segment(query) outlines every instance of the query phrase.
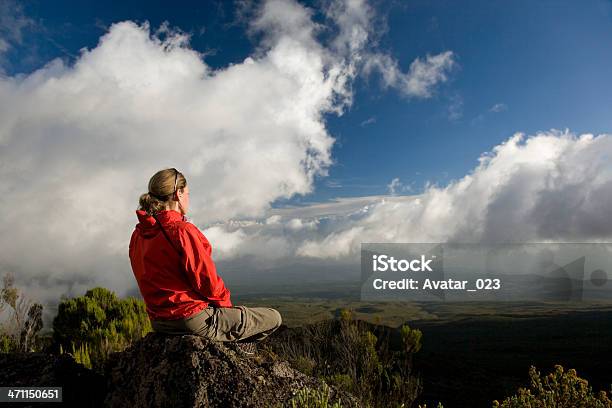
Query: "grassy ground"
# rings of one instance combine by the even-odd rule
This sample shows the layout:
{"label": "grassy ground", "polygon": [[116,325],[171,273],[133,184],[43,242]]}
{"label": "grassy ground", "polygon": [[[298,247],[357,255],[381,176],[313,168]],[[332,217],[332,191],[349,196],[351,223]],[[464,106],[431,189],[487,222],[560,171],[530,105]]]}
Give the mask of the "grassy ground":
{"label": "grassy ground", "polygon": [[570,302],[556,303],[550,302],[528,303],[462,302],[430,303],[408,302],[363,302],[349,298],[330,298],[286,296],[258,296],[240,298],[233,303],[256,307],[273,307],[281,312],[285,324],[292,327],[308,324],[323,320],[334,318],[341,308],[351,309],[357,318],[373,323],[396,327],[406,322],[421,320],[436,321],[440,324],[459,320],[468,317],[481,317],[490,316],[498,318],[510,317],[510,318],[555,316],[580,311],[612,311],[612,303],[603,303]]}
{"label": "grassy ground", "polygon": [[362,302],[346,299],[301,298],[286,297],[257,298],[245,299],[242,304],[255,307],[262,306],[276,308],[281,313],[284,323],[290,327],[300,326],[334,318],[343,307],[353,310],[356,318],[373,323],[396,327],[408,320],[414,319],[435,318],[417,304],[405,303],[378,303]]}

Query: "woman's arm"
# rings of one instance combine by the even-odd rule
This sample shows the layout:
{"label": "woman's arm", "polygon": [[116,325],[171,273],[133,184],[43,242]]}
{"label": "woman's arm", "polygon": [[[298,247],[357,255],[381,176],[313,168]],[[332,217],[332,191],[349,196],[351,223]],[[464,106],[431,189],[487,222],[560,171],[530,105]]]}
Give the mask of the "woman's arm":
{"label": "woman's arm", "polygon": [[212,249],[208,241],[195,225],[188,223],[185,227],[179,230],[179,237],[185,256],[183,260],[188,279],[195,290],[213,304],[222,307],[231,307],[230,292],[226,287],[221,277],[217,275],[215,265],[211,257],[211,253]]}

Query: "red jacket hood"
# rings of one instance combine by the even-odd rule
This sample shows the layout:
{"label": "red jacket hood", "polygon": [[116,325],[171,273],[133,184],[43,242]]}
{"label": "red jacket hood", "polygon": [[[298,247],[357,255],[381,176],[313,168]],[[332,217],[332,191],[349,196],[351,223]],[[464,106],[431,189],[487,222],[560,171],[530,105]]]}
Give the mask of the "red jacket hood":
{"label": "red jacket hood", "polygon": [[[154,217],[148,214],[143,210],[136,210],[136,214],[139,222],[136,226],[136,228],[142,236],[147,238],[156,236],[160,230]],[[179,221],[186,221],[186,218],[179,212],[172,210],[163,210],[156,214],[157,219],[164,225],[170,222]]]}
{"label": "red jacket hood", "polygon": [[[133,272],[146,305],[149,316],[152,320],[170,320],[189,317],[211,304],[217,307],[232,307],[230,292],[226,287],[221,277],[217,275],[216,268],[211,256],[212,247],[202,232],[179,212],[172,210],[165,210],[156,214],[157,220],[142,210],[136,211],[139,222],[132,234],[129,247],[129,256]],[[157,222],[162,224],[166,233],[165,238]],[[169,249],[173,245],[177,251]]]}

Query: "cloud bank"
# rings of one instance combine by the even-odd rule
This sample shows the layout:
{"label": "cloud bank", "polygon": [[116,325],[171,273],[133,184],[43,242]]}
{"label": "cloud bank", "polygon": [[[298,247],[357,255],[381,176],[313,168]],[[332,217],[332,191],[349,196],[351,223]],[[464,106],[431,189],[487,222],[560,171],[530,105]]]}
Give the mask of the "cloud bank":
{"label": "cloud bank", "polygon": [[[207,231],[214,239],[223,258],[240,257],[261,247],[274,257],[293,256],[340,259],[357,257],[361,242],[608,242],[612,236],[612,222],[608,214],[612,205],[612,135],[576,135],[569,132],[551,131],[528,136],[518,133],[480,157],[478,166],[465,176],[444,186],[428,185],[421,195],[388,197],[375,197],[340,201],[326,206],[326,210],[317,212],[321,207],[281,210],[264,222],[218,225]],[[309,216],[299,217],[300,210]]]}
{"label": "cloud bank", "polygon": [[[335,139],[328,132],[322,115],[329,113],[342,114],[352,102],[351,85],[357,76],[369,73],[368,60],[380,56],[396,61],[377,50],[371,40],[373,10],[361,1],[333,2],[323,11],[325,23],[314,23],[312,10],[290,0],[270,0],[253,12],[248,28],[258,41],[251,57],[215,70],[206,64],[204,56],[190,47],[188,35],[165,24],[153,33],[149,25],[126,21],[113,24],[93,49],[83,49],[74,64],[67,65],[57,58],[31,74],[0,77],[0,204],[4,209],[0,216],[5,232],[0,238],[0,270],[14,272],[20,285],[27,287],[31,296],[42,301],[54,301],[63,293],[74,295],[99,284],[120,292],[135,286],[127,254],[129,238],[136,220],[134,212],[139,195],[145,192],[149,177],[162,167],[177,167],[187,175],[193,194],[191,217],[198,225],[240,217],[262,217],[276,199],[312,192],[314,177],[325,175],[333,160],[330,153]],[[444,81],[450,53],[414,61],[408,73],[401,73],[402,86],[420,97],[430,95],[435,85]],[[245,246],[246,232],[234,231],[223,240],[226,248]],[[335,35],[323,42],[320,35],[326,24],[335,28]],[[288,225],[295,230],[307,230],[312,225],[298,220]]]}

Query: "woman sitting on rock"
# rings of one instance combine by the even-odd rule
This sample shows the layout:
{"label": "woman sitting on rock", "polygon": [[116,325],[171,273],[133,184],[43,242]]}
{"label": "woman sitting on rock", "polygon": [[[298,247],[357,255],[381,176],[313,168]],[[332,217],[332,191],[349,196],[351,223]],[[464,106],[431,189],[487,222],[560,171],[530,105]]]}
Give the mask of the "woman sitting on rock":
{"label": "woman sitting on rock", "polygon": [[[185,215],[189,208],[189,188],[183,174],[173,168],[158,171],[149,181],[148,192],[140,196],[140,206],[136,213],[139,221],[132,235],[129,248],[129,255],[133,272],[146,305],[146,309],[154,331],[173,334],[193,334],[224,342],[255,342],[264,339],[281,325],[281,316],[275,309],[258,307],[232,306],[230,292],[217,272],[211,256],[212,247],[207,239],[195,225],[187,221]],[[241,346],[248,352],[249,346]]]}

